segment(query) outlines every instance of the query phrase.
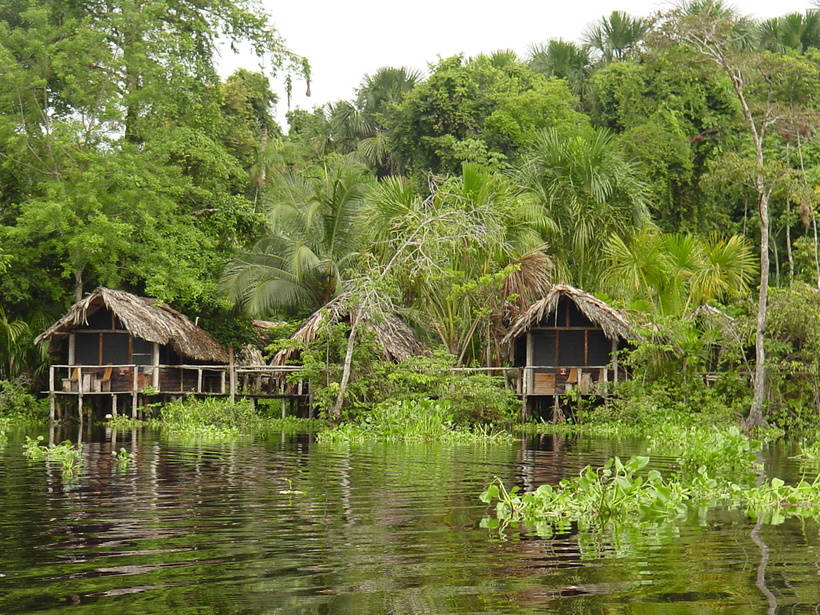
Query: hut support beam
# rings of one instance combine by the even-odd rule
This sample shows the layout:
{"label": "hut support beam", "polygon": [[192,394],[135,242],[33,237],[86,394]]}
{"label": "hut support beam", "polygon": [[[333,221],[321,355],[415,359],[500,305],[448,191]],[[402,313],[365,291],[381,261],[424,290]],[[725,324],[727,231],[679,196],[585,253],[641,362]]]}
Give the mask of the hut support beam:
{"label": "hut support beam", "polygon": [[617,352],[618,348],[618,342],[616,338],[612,338],[611,354],[614,374],[613,377],[614,382],[618,383],[619,369]]}
{"label": "hut support beam", "polygon": [[56,403],[55,386],[55,381],[54,366],[52,365],[49,369],[49,401],[50,421],[52,425],[55,419]]}
{"label": "hut support beam", "polygon": [[152,373],[152,386],[155,391],[159,392],[160,388],[159,371],[159,345],[154,341],[152,349],[152,364],[153,368]]}
{"label": "hut support beam", "polygon": [[233,404],[235,403],[236,388],[236,373],[234,355],[234,348],[230,346],[229,351],[229,366],[230,388],[230,403]]}
{"label": "hut support beam", "polygon": [[112,394],[112,417],[115,418],[118,416],[117,400],[117,396],[114,394]]}

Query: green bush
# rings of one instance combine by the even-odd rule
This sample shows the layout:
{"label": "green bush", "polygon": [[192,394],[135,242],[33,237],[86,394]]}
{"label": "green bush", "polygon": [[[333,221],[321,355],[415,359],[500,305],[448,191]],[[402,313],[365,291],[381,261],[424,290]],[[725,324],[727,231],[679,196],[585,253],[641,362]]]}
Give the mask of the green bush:
{"label": "green bush", "polygon": [[797,284],[790,288],[771,289],[768,318],[766,347],[769,391],[767,414],[768,421],[788,431],[812,431],[820,422],[820,291],[803,284]]}
{"label": "green bush", "polygon": [[31,394],[21,380],[10,381],[0,380],[0,418],[5,417],[13,420],[32,421],[39,421],[45,419],[48,415],[48,406],[47,401],[38,399]]}
{"label": "green bush", "polygon": [[[347,420],[355,420],[365,416],[381,403],[393,404],[405,400],[440,400],[450,404],[455,425],[510,424],[514,422],[519,404],[515,393],[504,388],[503,378],[480,373],[453,371],[455,357],[444,351],[435,352],[432,356],[415,356],[398,363],[379,360],[379,350],[370,334],[364,333],[354,352],[351,374],[343,416]],[[332,405],[337,397],[341,370],[340,366],[345,348],[347,327],[343,324],[325,328],[322,338],[301,352],[302,369],[291,376],[291,380],[310,379],[313,387],[315,405],[323,412]]]}

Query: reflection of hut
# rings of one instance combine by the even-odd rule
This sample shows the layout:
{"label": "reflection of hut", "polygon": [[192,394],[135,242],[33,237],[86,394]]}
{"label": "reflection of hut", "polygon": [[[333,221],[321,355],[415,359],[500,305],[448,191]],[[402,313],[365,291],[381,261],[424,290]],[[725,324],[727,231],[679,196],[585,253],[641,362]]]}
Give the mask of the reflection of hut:
{"label": "reflection of hut", "polygon": [[[424,347],[411,327],[397,316],[390,315],[379,319],[361,318],[362,325],[373,332],[375,336],[375,343],[381,348],[382,359],[397,362],[424,352]],[[290,338],[303,344],[307,344],[315,340],[322,327],[328,323],[333,324],[347,320],[350,312],[350,293],[343,293],[312,314]],[[298,353],[298,349],[285,349],[279,351],[271,361],[271,365],[284,365],[293,360]]]}
{"label": "reflection of hut", "polygon": [[512,346],[515,366],[524,368],[519,390],[526,404],[527,397],[561,394],[577,386],[581,393],[591,393],[602,388],[598,383],[618,379],[617,349],[623,347],[630,334],[630,327],[623,313],[613,308],[591,294],[568,285],[555,284],[543,298],[533,304],[515,321],[504,339],[504,343]]}
{"label": "reflection of hut", "polygon": [[170,392],[183,392],[192,390],[221,392],[224,387],[221,371],[183,370],[182,365],[223,365],[229,362],[228,352],[210,335],[174,309],[153,299],[138,296],[122,291],[99,287],[73,305],[66,314],[36,338],[35,343],[49,339],[51,352],[64,358],[58,385],[51,377],[50,392],[83,394],[124,392],[133,393],[150,387],[157,391]]}

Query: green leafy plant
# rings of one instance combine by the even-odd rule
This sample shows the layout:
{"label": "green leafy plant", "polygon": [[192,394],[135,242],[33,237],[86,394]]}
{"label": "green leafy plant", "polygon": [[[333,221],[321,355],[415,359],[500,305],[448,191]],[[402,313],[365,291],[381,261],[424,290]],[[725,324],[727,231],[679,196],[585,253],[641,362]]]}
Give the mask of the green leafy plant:
{"label": "green leafy plant", "polygon": [[23,446],[23,452],[24,456],[31,460],[41,460],[57,462],[61,464],[63,475],[67,477],[73,477],[77,475],[81,469],[83,464],[83,460],[82,453],[83,449],[82,444],[74,444],[68,441],[53,445],[47,446],[40,444],[44,440],[43,436],[38,436],[35,440],[27,436]]}
{"label": "green leafy plant", "polygon": [[493,430],[489,425],[477,428],[459,427],[454,423],[452,406],[448,401],[423,399],[412,400],[406,399],[392,402],[386,401],[378,404],[368,413],[360,415],[359,420],[344,423],[339,426],[317,434],[317,441],[335,443],[363,442],[370,440],[397,442],[427,442],[468,443],[472,442],[495,443],[506,443],[512,441],[512,436],[505,432]]}
{"label": "green leafy plant", "polygon": [[112,456],[116,462],[118,471],[124,471],[135,462],[135,455],[129,452],[124,448],[120,448],[119,451],[111,451]]}

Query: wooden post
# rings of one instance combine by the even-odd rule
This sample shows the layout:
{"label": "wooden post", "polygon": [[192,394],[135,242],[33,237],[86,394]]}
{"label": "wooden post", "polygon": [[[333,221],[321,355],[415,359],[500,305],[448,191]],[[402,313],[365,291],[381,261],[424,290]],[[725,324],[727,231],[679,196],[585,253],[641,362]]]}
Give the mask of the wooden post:
{"label": "wooden post", "polygon": [[618,343],[617,338],[613,338],[611,344],[612,342],[611,351],[611,357],[613,365],[614,373],[613,379],[617,384],[618,378],[618,371],[619,373],[618,362],[617,349]]}
{"label": "wooden post", "polygon": [[52,364],[49,368],[49,399],[50,421],[53,424],[55,417],[56,396],[55,391],[55,380],[54,367]]}
{"label": "wooden post", "polygon": [[229,366],[230,374],[229,372],[230,384],[230,403],[233,404],[235,403],[236,388],[236,370],[235,363],[234,348],[231,346],[229,349]]}
{"label": "wooden post", "polygon": [[116,394],[112,394],[112,417],[115,418],[118,416],[117,399],[117,398]]}
{"label": "wooden post", "polygon": [[283,420],[286,416],[286,400],[284,396],[281,399],[281,417]]}
{"label": "wooden post", "polygon": [[76,361],[75,359],[76,355],[76,334],[72,332],[69,336],[68,351],[68,362],[70,366],[74,365]]}
{"label": "wooden post", "polygon": [[223,370],[221,370],[220,375],[220,392],[223,396],[224,395],[226,391],[226,372]]}
{"label": "wooden post", "polygon": [[197,372],[197,393],[200,394],[202,393],[202,369],[198,367]]}
{"label": "wooden post", "polygon": [[132,406],[131,419],[137,419],[138,395],[137,389],[138,385],[138,367],[134,366],[132,369]]}
{"label": "wooden post", "polygon": [[83,397],[81,389],[78,395],[78,412],[80,425],[82,426],[83,422]]}
{"label": "wooden post", "polygon": [[152,386],[156,392],[160,392],[159,367],[159,345],[154,341],[152,351],[152,364],[153,368],[152,377]]}

